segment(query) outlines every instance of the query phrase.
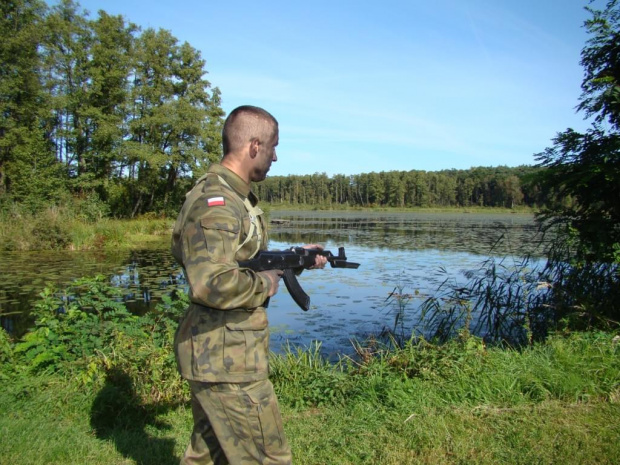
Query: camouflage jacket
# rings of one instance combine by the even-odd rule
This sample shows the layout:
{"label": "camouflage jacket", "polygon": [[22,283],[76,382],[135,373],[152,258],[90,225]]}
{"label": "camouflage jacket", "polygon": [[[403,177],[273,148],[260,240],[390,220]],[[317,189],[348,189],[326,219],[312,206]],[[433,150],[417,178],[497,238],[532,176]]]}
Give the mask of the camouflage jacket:
{"label": "camouflage jacket", "polygon": [[[189,284],[190,306],[178,329],[175,340],[175,351],[181,376],[187,379],[205,382],[243,382],[264,379],[268,376],[269,331],[265,305],[270,287],[270,281],[250,270],[238,268],[237,261],[250,259],[257,251],[266,249],[267,241],[265,223],[256,206],[258,200],[245,182],[234,173],[221,165],[214,164],[187,195],[174,227],[172,239],[172,253],[183,268]],[[253,215],[247,210],[256,208]]]}

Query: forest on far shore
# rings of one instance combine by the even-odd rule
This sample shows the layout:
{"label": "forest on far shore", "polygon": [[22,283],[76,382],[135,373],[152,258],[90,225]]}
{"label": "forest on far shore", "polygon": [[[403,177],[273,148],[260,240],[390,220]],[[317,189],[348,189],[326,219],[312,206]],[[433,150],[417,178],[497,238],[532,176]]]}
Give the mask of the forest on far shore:
{"label": "forest on far shore", "polygon": [[546,200],[553,197],[553,191],[545,191],[537,181],[537,176],[544,168],[529,166],[501,167],[479,167],[463,170],[422,171],[418,170],[374,172],[354,175],[338,175],[328,176],[324,173],[270,177],[253,187],[261,200],[274,204],[282,203],[334,208],[343,207],[395,207],[399,208],[420,207],[498,207],[513,208],[519,206],[537,207],[545,204]]}

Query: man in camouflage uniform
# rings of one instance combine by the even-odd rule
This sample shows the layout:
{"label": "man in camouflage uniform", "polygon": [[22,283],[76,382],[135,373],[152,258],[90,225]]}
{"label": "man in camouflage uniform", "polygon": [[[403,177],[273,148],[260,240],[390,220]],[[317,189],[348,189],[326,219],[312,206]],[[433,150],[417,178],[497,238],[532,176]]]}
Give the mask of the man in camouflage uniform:
{"label": "man in camouflage uniform", "polygon": [[[175,350],[180,373],[189,383],[192,395],[193,433],[181,464],[291,464],[291,452],[283,432],[281,416],[272,384],[268,379],[269,332],[266,310],[267,302],[278,290],[281,272],[276,270],[257,272],[239,267],[236,262],[249,259],[267,247],[267,235],[261,209],[257,207],[258,200],[251,190],[250,183],[264,180],[272,162],[277,160],[275,149],[278,143],[278,124],[273,116],[261,108],[243,105],[232,111],[224,123],[223,134],[224,156],[220,164],[214,164],[187,195],[173,230],[172,251],[175,258],[183,267],[189,284],[190,305],[176,335]],[[315,267],[322,268],[327,260],[318,255]]]}

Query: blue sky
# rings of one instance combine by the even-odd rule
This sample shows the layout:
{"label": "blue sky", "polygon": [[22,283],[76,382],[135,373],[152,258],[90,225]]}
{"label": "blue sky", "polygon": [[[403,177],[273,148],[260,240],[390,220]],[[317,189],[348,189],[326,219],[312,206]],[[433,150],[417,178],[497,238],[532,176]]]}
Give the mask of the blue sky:
{"label": "blue sky", "polygon": [[583,131],[589,124],[576,111],[583,72],[578,60],[587,37],[582,25],[589,15],[584,9],[588,0],[454,0],[314,1],[176,0],[83,0],[78,3],[95,17],[98,10],[121,15],[142,28],[167,29],[181,42],[188,41],[206,60],[207,79],[221,90],[226,113],[242,103],[260,106],[271,112],[280,122],[279,158],[269,175],[308,174],[322,171],[329,175],[415,169],[431,171],[486,166],[535,164],[534,154],[549,146],[556,133],[570,127]]}

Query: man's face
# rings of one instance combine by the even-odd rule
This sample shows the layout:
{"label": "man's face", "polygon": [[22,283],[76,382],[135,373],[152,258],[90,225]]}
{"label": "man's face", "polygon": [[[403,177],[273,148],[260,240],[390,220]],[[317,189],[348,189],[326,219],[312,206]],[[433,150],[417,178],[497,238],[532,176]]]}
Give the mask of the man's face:
{"label": "man's face", "polygon": [[276,148],[279,142],[278,130],[277,129],[271,137],[266,138],[266,140],[260,142],[257,155],[255,159],[255,164],[252,176],[250,181],[259,182],[265,179],[273,161],[277,161]]}

